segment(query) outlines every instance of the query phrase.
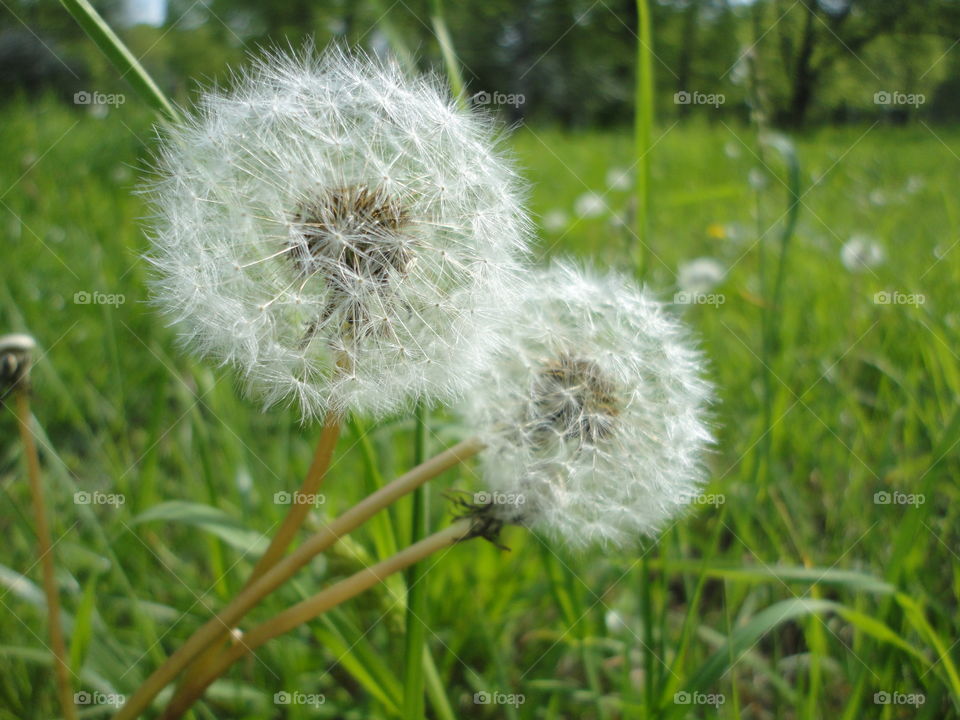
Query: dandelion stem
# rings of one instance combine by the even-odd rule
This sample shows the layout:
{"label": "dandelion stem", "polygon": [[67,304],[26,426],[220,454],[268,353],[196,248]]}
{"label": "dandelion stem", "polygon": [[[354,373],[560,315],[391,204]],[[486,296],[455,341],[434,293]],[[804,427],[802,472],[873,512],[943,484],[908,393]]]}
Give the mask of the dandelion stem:
{"label": "dandelion stem", "polygon": [[460,443],[416,467],[365,498],[303,542],[299,547],[267,571],[233,599],[224,609],[202,626],[150,676],[115,716],[114,720],[133,720],[145,710],[160,691],[169,683],[195,658],[211,644],[219,641],[263,598],[286,581],[312,558],[335,544],[342,536],[357,528],[376,513],[431,479],[480,452],[485,446],[478,438],[471,438]]}
{"label": "dandelion stem", "polygon": [[[312,504],[313,498],[323,481],[329,468],[333,452],[339,438],[341,426],[339,414],[330,413],[327,417],[316,447],[311,465],[298,493],[293,496],[290,508],[278,531],[273,537],[267,549],[258,561],[243,588],[248,588],[269,569],[276,565],[287,549],[305,519]],[[187,691],[197,677],[201,676],[205,667],[212,663],[220,648],[221,642],[214,642],[189,665],[183,675],[178,693]]]}
{"label": "dandelion stem", "polygon": [[315,496],[327,473],[334,449],[340,436],[341,424],[339,415],[330,413],[327,417],[317,445],[310,467],[298,494],[293,496],[290,508],[279,530],[273,537],[267,549],[257,562],[245,587],[249,587],[253,582],[274,566],[283,555],[292,541],[313,504],[310,499]]}
{"label": "dandelion stem", "polygon": [[394,573],[409,567],[444,548],[471,537],[474,532],[474,520],[464,518],[408,547],[389,558],[364,569],[282,612],[243,635],[242,639],[219,657],[214,665],[193,684],[193,692],[189,695],[174,699],[163,714],[162,720],[174,720],[182,716],[210,684],[228,670],[230,666],[271,639],[288,632],[369,589]]}
{"label": "dandelion stem", "polygon": [[60,617],[60,603],[54,572],[54,562],[52,545],[40,474],[40,466],[35,440],[30,428],[31,416],[28,387],[25,380],[21,380],[15,392],[17,418],[26,460],[37,532],[39,554],[43,576],[43,584],[47,608],[49,628],[57,687],[65,720],[74,720],[78,717],[74,701],[66,649]]}

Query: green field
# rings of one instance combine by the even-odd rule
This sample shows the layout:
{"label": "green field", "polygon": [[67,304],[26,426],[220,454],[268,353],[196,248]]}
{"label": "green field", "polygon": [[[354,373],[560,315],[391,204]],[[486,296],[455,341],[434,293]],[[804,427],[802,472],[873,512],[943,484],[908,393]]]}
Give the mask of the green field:
{"label": "green field", "polygon": [[[706,255],[729,269],[712,303],[687,307],[685,317],[701,337],[719,397],[711,485],[716,502],[696,507],[642,553],[570,555],[517,528],[503,534],[510,553],[476,540],[437,556],[428,579],[429,715],[440,718],[958,718],[960,644],[960,461],[960,268],[959,131],[921,125],[829,129],[795,137],[801,198],[796,231],[781,251],[788,196],[783,158],[748,127],[690,123],[654,129],[651,247],[642,254],[622,222],[633,223],[628,189],[608,189],[608,172],[633,164],[630,135],[519,129],[512,141],[532,188],[531,209],[551,223],[541,231],[541,254],[574,253],[601,267],[628,269],[643,255],[649,288],[672,300],[679,263]],[[30,331],[39,341],[33,408],[44,438],[42,454],[77,690],[127,694],[240,587],[284,509],[272,494],[297,487],[320,427],[302,426],[295,411],[261,409],[240,397],[230,372],[196,363],[178,352],[174,333],[146,302],[142,201],[132,193],[154,146],[149,114],[130,103],[101,118],[50,101],[5,106],[0,124],[0,231],[3,237],[0,331]],[[397,718],[403,680],[403,581],[398,577],[260,651],[212,688],[194,717]],[[0,569],[0,719],[57,717],[29,496],[14,420],[2,413],[0,534],[5,540]],[[346,428],[314,527],[411,465],[414,422],[402,417],[375,425],[360,417]],[[311,565],[253,614],[263,619],[406,542],[410,512],[403,502]],[[853,236],[866,236],[884,250],[881,264],[853,273],[841,263],[841,247]],[[470,470],[449,473],[429,486],[435,527],[449,520],[443,490],[478,487]],[[431,451],[450,445],[468,433],[438,413],[431,419]],[[604,195],[601,215],[578,219],[574,206],[589,191]],[[278,691],[324,695],[325,703],[276,706]],[[514,695],[515,704],[477,704],[474,693]],[[107,716],[111,706],[81,706],[85,717]],[[780,303],[772,291],[782,266]]]}

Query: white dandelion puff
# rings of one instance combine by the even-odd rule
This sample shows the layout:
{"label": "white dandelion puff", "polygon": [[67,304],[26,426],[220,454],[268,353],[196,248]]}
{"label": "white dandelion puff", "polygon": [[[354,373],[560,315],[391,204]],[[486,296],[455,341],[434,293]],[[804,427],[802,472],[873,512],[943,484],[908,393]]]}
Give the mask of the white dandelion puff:
{"label": "white dandelion puff", "polygon": [[841,247],[841,261],[847,270],[854,273],[860,273],[878,266],[882,263],[885,258],[883,248],[872,239],[863,235],[854,235]]}
{"label": "white dandelion puff", "polygon": [[410,77],[395,65],[333,49],[320,54],[270,54],[236,77],[233,91],[208,91],[185,121],[170,129],[159,156],[157,176],[147,191],[156,213],[152,231],[155,300],[174,320],[186,345],[200,355],[239,368],[249,389],[269,404],[295,400],[307,417],[330,411],[388,413],[416,401],[452,401],[470,387],[499,341],[504,306],[510,305],[531,233],[520,180],[499,147],[498,131],[490,119],[458,108],[435,77]]}
{"label": "white dandelion puff", "polygon": [[602,197],[598,194],[594,192],[586,192],[581,195],[575,200],[574,207],[574,211],[576,215],[582,218],[593,218],[601,216],[607,211],[607,207]]}
{"label": "white dandelion puff", "polygon": [[633,183],[631,170],[623,168],[613,167],[606,173],[606,182],[608,189],[620,191],[629,190]]}
{"label": "white dandelion puff", "polygon": [[568,227],[570,221],[566,212],[560,209],[553,209],[546,213],[542,219],[542,225],[548,232],[555,233],[559,233]]}
{"label": "white dandelion puff", "polygon": [[656,533],[697,495],[704,479],[703,454],[712,440],[705,415],[713,392],[702,376],[704,362],[683,327],[664,306],[618,275],[590,276],[563,262],[533,277],[509,343],[492,366],[482,392],[469,398],[463,415],[487,445],[480,460],[491,501],[488,511],[501,520],[526,525],[577,548],[596,543],[626,544]]}
{"label": "white dandelion puff", "polygon": [[722,282],[726,274],[726,269],[718,260],[708,257],[701,257],[679,264],[677,278],[677,284],[680,290],[692,293],[705,293]]}

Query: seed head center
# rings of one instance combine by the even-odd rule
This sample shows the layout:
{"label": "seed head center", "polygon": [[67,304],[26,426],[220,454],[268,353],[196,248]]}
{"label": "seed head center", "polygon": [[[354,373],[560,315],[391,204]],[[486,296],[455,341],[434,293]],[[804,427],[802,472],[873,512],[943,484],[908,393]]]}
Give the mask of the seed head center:
{"label": "seed head center", "polygon": [[592,444],[610,435],[620,411],[620,403],[616,386],[595,362],[564,353],[554,360],[544,365],[537,375],[533,386],[533,408],[535,416],[535,427],[538,434],[553,433],[565,439]]}

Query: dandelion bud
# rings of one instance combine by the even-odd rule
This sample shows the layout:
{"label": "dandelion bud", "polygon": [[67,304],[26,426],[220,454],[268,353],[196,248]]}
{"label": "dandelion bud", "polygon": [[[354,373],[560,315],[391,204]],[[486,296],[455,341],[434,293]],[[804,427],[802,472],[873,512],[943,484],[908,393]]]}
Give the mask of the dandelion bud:
{"label": "dandelion bud", "polygon": [[168,132],[158,160],[157,176],[148,190],[156,214],[152,232],[155,300],[173,318],[186,345],[199,355],[239,368],[248,388],[269,403],[296,401],[308,417],[330,411],[386,414],[416,401],[447,402],[471,387],[500,341],[503,307],[511,305],[530,234],[519,181],[509,161],[497,149],[497,132],[488,119],[457,107],[434,78],[409,78],[398,67],[333,49],[321,55],[269,55],[238,76],[231,92],[205,92],[195,112]]}
{"label": "dandelion bud", "polygon": [[597,543],[625,544],[656,532],[697,494],[705,474],[701,459],[712,438],[705,419],[712,388],[702,378],[704,363],[681,324],[666,309],[621,275],[587,276],[571,265],[561,263],[533,277],[506,348],[492,365],[483,387],[465,406],[466,419],[488,445],[480,460],[490,492],[482,494],[486,512],[504,521],[528,525],[575,548]]}

